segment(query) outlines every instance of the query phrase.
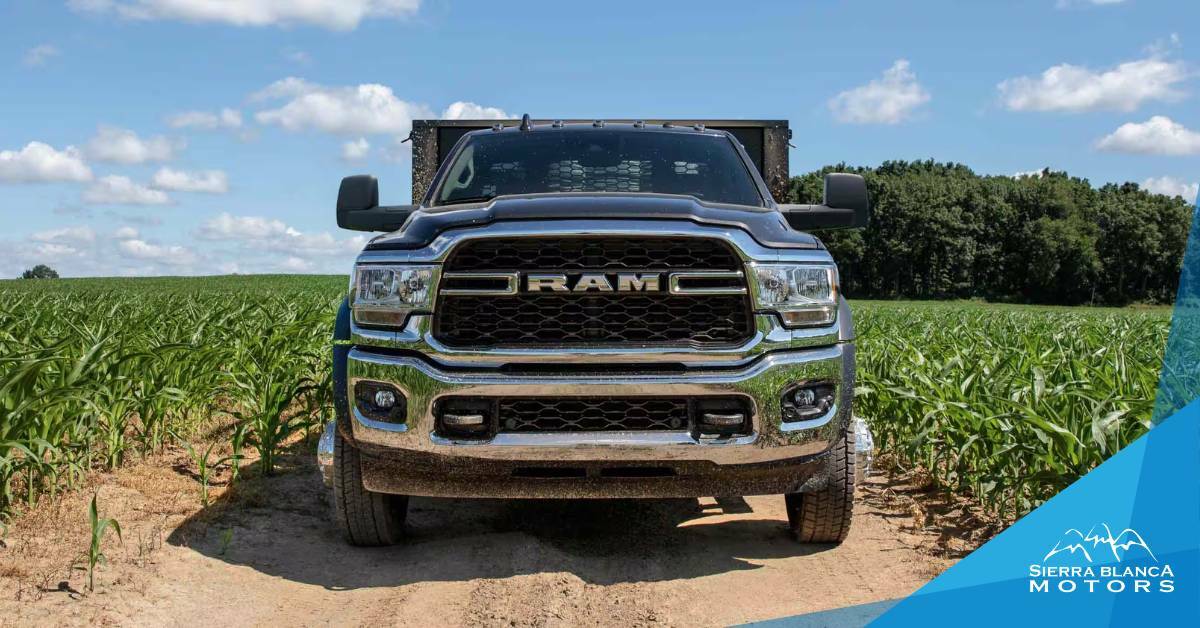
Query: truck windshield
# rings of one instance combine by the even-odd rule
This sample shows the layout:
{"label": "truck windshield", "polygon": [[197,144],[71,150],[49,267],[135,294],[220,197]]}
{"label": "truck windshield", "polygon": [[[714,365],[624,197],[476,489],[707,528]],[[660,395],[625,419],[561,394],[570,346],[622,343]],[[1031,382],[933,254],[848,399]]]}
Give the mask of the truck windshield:
{"label": "truck windshield", "polygon": [[641,130],[564,130],[472,135],[448,168],[435,197],[437,205],[484,201],[497,196],[540,193],[595,192],[653,193],[687,195],[711,202],[763,206],[763,200],[745,163],[727,136]]}

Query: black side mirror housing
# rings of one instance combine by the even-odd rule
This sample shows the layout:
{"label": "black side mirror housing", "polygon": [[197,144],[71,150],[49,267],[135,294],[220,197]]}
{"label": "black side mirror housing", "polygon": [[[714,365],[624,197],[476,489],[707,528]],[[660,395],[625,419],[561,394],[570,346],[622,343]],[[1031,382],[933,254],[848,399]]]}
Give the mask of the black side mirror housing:
{"label": "black side mirror housing", "polygon": [[339,190],[337,205],[337,223],[340,228],[359,231],[381,232],[390,232],[399,229],[416,209],[416,205],[388,206],[379,206],[378,180],[373,175],[355,175],[343,178]]}
{"label": "black side mirror housing", "polygon": [[828,173],[824,179],[824,199],[822,205],[801,205],[787,204],[778,206],[791,227],[799,231],[857,228],[866,227],[869,221],[870,213],[869,195],[863,176],[844,173]]}

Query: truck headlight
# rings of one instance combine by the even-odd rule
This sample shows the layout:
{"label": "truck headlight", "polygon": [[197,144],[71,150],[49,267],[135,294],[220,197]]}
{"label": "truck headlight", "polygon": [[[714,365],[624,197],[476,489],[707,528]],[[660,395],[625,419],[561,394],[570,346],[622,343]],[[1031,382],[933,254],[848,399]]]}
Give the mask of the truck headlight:
{"label": "truck headlight", "polygon": [[750,275],[754,285],[756,308],[777,313],[782,319],[785,327],[792,328],[829,325],[835,323],[838,309],[837,274],[836,267],[828,265],[814,265],[753,263]]}
{"label": "truck headlight", "polygon": [[361,265],[356,267],[354,284],[351,297],[351,306],[355,321],[360,324],[371,325],[402,326],[410,313],[421,311],[429,311],[432,306],[434,284],[436,277],[437,266],[375,265]]}

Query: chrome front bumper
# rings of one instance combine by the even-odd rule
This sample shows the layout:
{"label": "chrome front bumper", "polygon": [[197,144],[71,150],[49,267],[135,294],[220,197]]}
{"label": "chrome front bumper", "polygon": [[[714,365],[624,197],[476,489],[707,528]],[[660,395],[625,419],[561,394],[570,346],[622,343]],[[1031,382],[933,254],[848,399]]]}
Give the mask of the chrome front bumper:
{"label": "chrome front bumper", "polygon": [[[677,374],[526,375],[479,371],[442,370],[419,358],[352,349],[347,360],[347,398],[353,400],[355,383],[364,380],[389,383],[401,391],[408,400],[408,422],[402,425],[377,422],[362,415],[350,404],[350,432],[364,456],[363,480],[369,490],[420,495],[528,497],[549,496],[669,496],[790,492],[825,469],[822,456],[849,425],[853,375],[853,344],[836,344],[826,347],[771,353],[742,368]],[[435,434],[434,403],[443,396],[512,397],[530,396],[575,397],[721,396],[745,395],[755,408],[751,434],[737,437],[697,437],[687,431],[499,434],[485,441],[450,440]],[[780,402],[783,389],[799,382],[832,382],[839,387],[838,402],[828,413],[810,421],[784,422]],[[547,492],[545,481],[513,481],[513,473],[527,466],[546,467],[574,466],[586,472],[583,482],[573,482],[577,490],[563,490],[564,479]],[[590,481],[613,465],[652,466],[670,471],[672,477],[641,481]]]}

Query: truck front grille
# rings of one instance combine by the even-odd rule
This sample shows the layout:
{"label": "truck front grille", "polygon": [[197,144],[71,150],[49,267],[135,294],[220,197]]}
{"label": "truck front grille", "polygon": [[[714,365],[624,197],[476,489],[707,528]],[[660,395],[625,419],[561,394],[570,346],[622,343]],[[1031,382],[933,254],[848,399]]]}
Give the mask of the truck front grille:
{"label": "truck front grille", "polygon": [[[435,308],[433,336],[447,346],[475,348],[632,343],[726,346],[743,343],[753,335],[753,318],[747,294],[671,295],[664,284],[655,292],[527,292],[508,295],[440,295]],[[444,266],[445,272],[546,272],[650,272],[665,273],[684,270],[738,271],[742,265],[733,250],[721,240],[697,238],[510,238],[467,241],[454,250]]]}

